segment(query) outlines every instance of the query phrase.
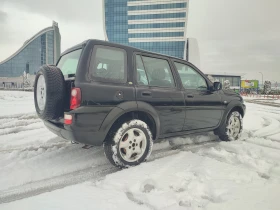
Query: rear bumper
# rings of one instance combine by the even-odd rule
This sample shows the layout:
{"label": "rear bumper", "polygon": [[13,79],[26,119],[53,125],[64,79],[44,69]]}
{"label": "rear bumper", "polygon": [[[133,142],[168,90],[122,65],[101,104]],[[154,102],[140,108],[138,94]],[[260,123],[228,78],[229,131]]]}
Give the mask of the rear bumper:
{"label": "rear bumper", "polygon": [[66,129],[63,124],[56,124],[48,121],[44,121],[45,125],[50,131],[63,138],[68,140],[77,142],[88,145],[97,146],[101,146],[106,136],[107,135],[103,132],[92,132],[82,131],[71,129]]}

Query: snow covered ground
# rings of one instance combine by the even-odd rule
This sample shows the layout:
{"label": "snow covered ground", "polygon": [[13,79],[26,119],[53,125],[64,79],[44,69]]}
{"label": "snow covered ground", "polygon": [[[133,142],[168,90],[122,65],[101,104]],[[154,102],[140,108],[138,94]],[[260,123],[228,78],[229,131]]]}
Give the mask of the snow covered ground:
{"label": "snow covered ground", "polygon": [[242,209],[266,210],[270,209],[278,210],[280,205],[280,131],[280,107],[274,107],[247,103],[247,111],[244,121],[244,132],[240,141],[230,142],[219,142],[212,133],[173,139],[154,145],[154,150],[149,161],[139,166],[121,171],[110,165],[104,156],[102,147],[95,147],[87,150],[81,149],[82,145],[73,145],[49,132],[36,116],[33,101],[33,93],[0,91],[0,210],[25,209],[31,210],[74,209],[175,209],[212,209],[231,210]]}
{"label": "snow covered ground", "polygon": [[279,100],[277,95],[277,98],[264,98],[248,97],[243,97],[247,102],[251,102],[264,105],[269,105],[277,107],[280,107],[280,98]]}

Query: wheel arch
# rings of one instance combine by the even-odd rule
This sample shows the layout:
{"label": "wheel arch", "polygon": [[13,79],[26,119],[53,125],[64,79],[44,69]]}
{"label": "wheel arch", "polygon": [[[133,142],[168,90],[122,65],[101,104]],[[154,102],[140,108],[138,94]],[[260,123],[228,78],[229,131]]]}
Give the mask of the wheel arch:
{"label": "wheel arch", "polygon": [[142,104],[139,106],[138,102],[124,102],[110,111],[111,112],[107,115],[100,128],[100,131],[106,132],[106,136],[105,141],[108,139],[108,135],[112,129],[113,129],[120,124],[121,124],[129,120],[136,119],[142,120],[144,122],[148,125],[152,133],[154,141],[158,138],[160,129],[160,122],[157,113],[153,107],[147,104],[147,105]]}
{"label": "wheel arch", "polygon": [[226,125],[226,122],[228,117],[230,113],[234,111],[238,111],[241,115],[243,118],[245,114],[244,108],[243,110],[242,106],[239,101],[233,101],[229,103],[228,106],[227,106],[222,119],[221,122],[220,126],[213,132],[216,134],[217,134],[221,132],[221,131],[225,129]]}
{"label": "wheel arch", "polygon": [[229,114],[233,111],[238,111],[242,116],[243,118],[245,113],[243,108],[242,107],[241,103],[238,101],[233,101],[229,103],[225,111],[223,118],[223,120],[227,118]]}

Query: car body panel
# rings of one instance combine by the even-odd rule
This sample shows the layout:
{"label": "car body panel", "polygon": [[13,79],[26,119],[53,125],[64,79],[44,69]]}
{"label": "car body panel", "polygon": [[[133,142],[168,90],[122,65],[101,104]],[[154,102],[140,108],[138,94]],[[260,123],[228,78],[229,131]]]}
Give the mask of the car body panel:
{"label": "car body panel", "polygon": [[[175,58],[141,50],[127,46],[96,40],[87,40],[81,44],[69,49],[62,54],[62,56],[76,49],[83,49],[80,58],[76,75],[74,75],[68,88],[68,95],[72,87],[81,88],[82,98],[81,106],[74,110],[65,109],[65,113],[73,115],[73,123],[70,125],[63,124],[63,118],[50,122],[45,120],[45,124],[50,130],[63,138],[90,145],[101,145],[106,139],[107,134],[118,119],[127,113],[134,112],[143,112],[150,116],[155,125],[155,132],[154,140],[170,137],[180,136],[193,133],[197,133],[214,130],[218,131],[224,128],[226,119],[231,110],[237,107],[245,113],[245,107],[242,97],[232,91],[218,90],[214,90],[213,85],[206,76],[201,71],[191,64],[186,61]],[[90,70],[92,65],[94,54],[94,46],[99,45],[123,49],[126,53],[126,81],[122,83],[104,82],[96,81],[90,77]],[[136,81],[135,58],[136,54],[146,55],[157,58],[162,58],[168,60],[174,79],[176,87],[172,88],[162,88],[137,85]],[[182,82],[174,64],[174,61],[183,63],[192,67],[205,79],[208,85],[208,89],[203,91],[199,90],[187,90],[183,88]],[[151,95],[141,94],[147,92]],[[69,101],[69,96],[64,97]]]}

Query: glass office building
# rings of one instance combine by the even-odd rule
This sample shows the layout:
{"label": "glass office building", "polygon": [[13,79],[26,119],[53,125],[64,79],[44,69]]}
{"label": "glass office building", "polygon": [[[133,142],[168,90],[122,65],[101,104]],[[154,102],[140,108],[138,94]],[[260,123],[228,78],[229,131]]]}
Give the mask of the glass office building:
{"label": "glass office building", "polygon": [[112,42],[128,45],[146,50],[181,58],[188,60],[188,45],[186,37],[186,32],[188,16],[188,0],[103,0],[104,14],[104,29],[106,39]]}
{"label": "glass office building", "polygon": [[44,29],[25,42],[21,48],[16,52],[8,58],[0,63],[0,77],[17,77],[23,75],[24,71],[30,74],[35,74],[39,69],[41,65],[48,64],[54,64],[58,59],[60,55],[61,51],[61,38],[57,22],[53,22],[52,26]]}

